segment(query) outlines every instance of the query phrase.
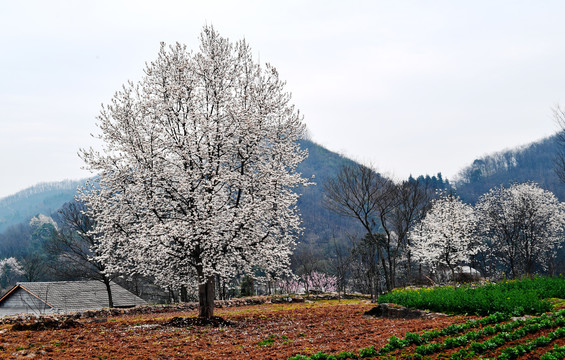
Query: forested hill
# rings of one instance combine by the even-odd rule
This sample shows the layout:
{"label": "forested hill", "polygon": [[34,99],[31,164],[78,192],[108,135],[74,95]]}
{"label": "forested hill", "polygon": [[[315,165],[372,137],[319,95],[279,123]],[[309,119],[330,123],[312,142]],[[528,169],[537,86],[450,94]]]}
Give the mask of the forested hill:
{"label": "forested hill", "polygon": [[84,184],[84,180],[79,180],[75,181],[69,180],[58,182],[42,183],[21,191],[13,195],[0,199],[0,232],[2,232],[8,227],[26,221],[40,213],[48,215],[57,210],[66,202],[73,199],[78,186]]}
{"label": "forested hill", "polygon": [[[535,181],[542,187],[555,193],[561,201],[565,201],[565,185],[560,182],[554,171],[554,158],[558,150],[555,136],[519,148],[500,152],[477,159],[472,164],[461,171],[455,182],[457,192],[465,202],[474,203],[479,196],[496,186],[507,185],[513,182]],[[304,232],[302,240],[315,243],[326,242],[334,235],[341,235],[345,232],[354,233],[356,229],[356,222],[336,215],[323,207],[323,185],[330,178],[336,175],[342,165],[355,163],[354,162],[309,140],[302,140],[301,147],[308,150],[309,156],[297,169],[304,177],[311,178],[315,184],[304,189],[298,203],[303,219]],[[29,221],[30,218],[40,213],[48,215],[56,211],[65,203],[73,199],[77,186],[83,184],[84,180],[40,184],[8,197],[0,199],[0,234],[10,226]]]}
{"label": "forested hill", "polygon": [[[322,239],[326,240],[331,237],[334,230],[344,231],[352,226],[353,222],[338,216],[323,208],[322,204],[323,192],[323,185],[328,179],[336,174],[341,166],[345,164],[353,164],[353,161],[346,158],[308,140],[302,140],[301,147],[308,150],[310,156],[299,166],[298,171],[311,180],[315,184],[302,190],[302,196],[299,201],[298,205],[303,217],[305,231],[302,238],[317,243]],[[0,233],[4,232],[9,226],[27,222],[32,217],[40,213],[47,215],[54,213],[65,203],[72,200],[76,192],[77,186],[84,184],[84,180],[40,184],[0,200]]]}
{"label": "forested hill", "polygon": [[561,183],[554,170],[554,159],[558,152],[557,136],[552,136],[525,146],[489,155],[476,160],[469,166],[463,169],[456,178],[455,185],[457,192],[463,201],[473,203],[483,194],[493,187],[502,185],[506,186],[514,182],[534,181],[542,187],[554,193],[561,201],[565,201],[565,184]]}
{"label": "forested hill", "polygon": [[300,240],[319,244],[327,242],[335,235],[346,233],[354,233],[357,228],[357,223],[351,219],[345,218],[335,214],[323,207],[324,185],[329,179],[337,175],[340,168],[344,165],[354,165],[353,161],[336,153],[332,152],[321,146],[309,140],[302,140],[301,147],[308,150],[309,155],[307,159],[299,165],[298,170],[303,177],[310,178],[314,185],[309,186],[301,191],[302,195],[298,202],[298,206],[301,212],[303,221],[304,233]]}

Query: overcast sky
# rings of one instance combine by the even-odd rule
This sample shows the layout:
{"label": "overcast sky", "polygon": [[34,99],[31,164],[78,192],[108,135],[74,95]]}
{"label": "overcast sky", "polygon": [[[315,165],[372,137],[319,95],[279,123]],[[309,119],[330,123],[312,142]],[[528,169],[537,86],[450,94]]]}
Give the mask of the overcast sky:
{"label": "overcast sky", "polygon": [[552,108],[565,102],[565,2],[561,1],[304,1],[166,1],[82,1],[2,1],[0,15],[0,198],[37,183],[89,177],[77,155],[78,149],[93,144],[89,133],[96,132],[95,119],[101,108],[126,81],[140,79],[145,62],[155,59],[161,42],[181,42],[196,50],[202,25],[211,24],[223,35],[233,40],[246,39],[261,62],[269,62],[275,66],[293,94],[294,103],[304,115],[312,139],[331,150],[373,165],[381,171],[400,179],[412,175],[441,173],[451,179],[464,167],[480,156],[531,142],[553,134],[557,128],[552,118]]}

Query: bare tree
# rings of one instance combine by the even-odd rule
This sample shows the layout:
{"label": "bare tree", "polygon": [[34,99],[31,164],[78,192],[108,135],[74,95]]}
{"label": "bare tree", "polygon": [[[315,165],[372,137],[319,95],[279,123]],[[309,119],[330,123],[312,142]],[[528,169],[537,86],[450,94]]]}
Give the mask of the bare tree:
{"label": "bare tree", "polygon": [[432,192],[428,185],[412,179],[398,184],[380,175],[369,167],[357,164],[343,167],[336,176],[325,184],[325,206],[339,214],[356,219],[360,222],[366,231],[368,239],[376,248],[387,289],[390,290],[397,286],[398,263],[402,260],[406,261],[410,279],[412,261],[409,249],[409,239],[407,234],[424,215],[428,208],[432,197]]}
{"label": "bare tree", "polygon": [[324,204],[326,207],[338,214],[356,219],[359,221],[366,231],[370,239],[378,248],[379,261],[381,262],[387,283],[387,288],[392,290],[393,286],[390,280],[389,268],[387,266],[382,247],[378,242],[375,236],[380,226],[380,213],[381,201],[388,196],[386,181],[372,169],[363,165],[358,164],[343,166],[335,178],[329,180],[324,186],[325,193]]}
{"label": "bare tree", "polygon": [[[403,248],[399,242],[405,238],[400,239],[392,222],[399,205],[398,189],[396,184],[389,179],[383,177],[367,166],[358,164],[351,166],[343,166],[335,178],[329,180],[325,185],[325,206],[338,214],[356,219],[361,223],[365,230],[369,241],[376,246],[387,289],[391,290],[395,287],[396,271],[396,263]],[[377,236],[380,232],[385,237]]]}
{"label": "bare tree", "polygon": [[93,219],[86,214],[87,207],[81,202],[74,201],[64,205],[59,213],[59,217],[62,224],[61,228],[55,232],[49,241],[45,245],[48,253],[56,257],[56,261],[52,266],[52,270],[56,273],[65,278],[78,278],[98,280],[105,284],[108,295],[109,307],[114,307],[110,283],[116,275],[111,275],[107,272],[106,265],[96,257],[96,251],[98,244],[97,239],[92,235],[92,231],[95,225]]}
{"label": "bare tree", "polygon": [[381,287],[381,273],[378,265],[380,256],[379,249],[379,242],[384,242],[385,234],[367,234],[360,239],[350,236],[350,240],[353,244],[350,255],[351,263],[351,270],[353,274],[355,288],[359,289],[362,293],[370,293],[372,301],[376,299]]}
{"label": "bare tree", "polygon": [[309,294],[310,290],[309,286],[311,282],[309,280],[314,272],[322,270],[322,256],[320,250],[314,245],[310,243],[302,243],[295,251],[292,257],[295,264],[297,273],[301,278],[307,294]]}
{"label": "bare tree", "polygon": [[402,182],[396,186],[396,206],[392,212],[389,220],[392,231],[395,235],[397,244],[396,248],[395,259],[397,259],[401,256],[405,256],[406,279],[409,284],[412,280],[413,274],[412,265],[413,261],[410,249],[409,232],[424,216],[431,206],[431,201],[434,196],[434,190],[429,185],[418,180],[408,180]]}
{"label": "bare tree", "polygon": [[39,281],[45,274],[47,261],[44,256],[41,255],[36,252],[33,252],[21,258],[21,264],[24,271],[23,278],[28,282],[32,282]]}
{"label": "bare tree", "polygon": [[331,246],[332,252],[329,263],[333,269],[337,279],[337,284],[338,298],[341,294],[345,294],[347,289],[347,280],[348,274],[350,270],[351,260],[351,255],[350,250],[345,247],[343,243],[339,242],[334,236],[332,240]]}

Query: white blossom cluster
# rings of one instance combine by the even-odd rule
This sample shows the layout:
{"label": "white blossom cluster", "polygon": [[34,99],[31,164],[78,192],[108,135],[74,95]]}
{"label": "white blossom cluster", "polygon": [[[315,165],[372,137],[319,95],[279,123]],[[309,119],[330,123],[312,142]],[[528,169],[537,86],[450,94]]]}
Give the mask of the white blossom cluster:
{"label": "white blossom cluster", "polygon": [[507,187],[497,187],[482,196],[474,207],[463,203],[457,197],[450,195],[442,197],[434,202],[432,207],[421,222],[410,232],[411,250],[415,258],[421,263],[429,265],[432,271],[441,266],[449,268],[453,274],[456,267],[470,263],[471,257],[480,254],[483,262],[488,263],[492,269],[501,268],[509,269],[512,278],[527,274],[532,274],[538,269],[546,270],[553,262],[558,249],[562,244],[565,227],[565,204],[558,201],[554,194],[541,188],[535,183],[528,182]]}
{"label": "white blossom cluster", "polygon": [[298,196],[292,189],[308,183],[296,171],[296,167],[308,154],[297,145],[304,132],[302,117],[290,102],[291,98],[274,67],[253,63],[251,50],[244,40],[233,44],[210,27],[205,27],[201,34],[199,51],[195,53],[180,44],[168,47],[163,44],[156,60],[147,65],[144,78],[138,83],[129,83],[116,93],[110,104],[104,107],[98,119],[99,137],[104,147],[102,151],[82,150],[81,155],[90,170],[99,174],[97,180],[82,190],[80,198],[88,207],[97,224],[95,234],[100,243],[97,252],[110,271],[131,272],[152,276],[163,285],[179,286],[196,281],[201,284],[212,276],[229,278],[241,272],[251,272],[256,266],[268,272],[284,271],[289,265],[289,256],[300,231],[300,218],[296,205]]}
{"label": "white blossom cluster", "polygon": [[49,216],[43,215],[45,214],[38,214],[30,220],[29,225],[33,228],[40,227],[44,225],[48,224],[52,225],[56,230],[58,226],[56,222]]}
{"label": "white blossom cluster", "polygon": [[431,208],[421,222],[416,225],[409,235],[412,244],[410,248],[416,261],[430,265],[432,271],[442,265],[446,266],[453,272],[456,266],[469,261],[471,257],[479,252],[480,247],[476,242],[476,235],[477,219],[472,206],[465,204],[457,197],[450,194],[435,200]]}
{"label": "white blossom cluster", "polygon": [[23,269],[22,265],[19,263],[17,259],[13,257],[8,257],[10,258],[5,258],[0,260],[0,277],[10,274],[12,276],[19,276],[24,274],[25,272]]}
{"label": "white blossom cluster", "polygon": [[507,266],[514,277],[523,274],[532,274],[536,266],[547,269],[563,240],[563,234],[565,227],[565,204],[558,201],[554,194],[541,188],[537,184],[529,182],[520,184],[514,184],[507,188],[501,187],[494,188],[480,198],[476,206],[480,221],[483,227],[482,235],[495,252],[495,256],[499,257]]}

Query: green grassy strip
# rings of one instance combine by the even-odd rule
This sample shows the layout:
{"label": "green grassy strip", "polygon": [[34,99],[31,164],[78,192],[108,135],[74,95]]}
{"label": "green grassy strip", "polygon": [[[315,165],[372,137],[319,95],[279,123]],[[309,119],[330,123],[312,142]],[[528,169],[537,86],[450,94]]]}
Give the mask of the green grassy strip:
{"label": "green grassy strip", "polygon": [[509,313],[518,316],[526,314],[540,314],[551,310],[551,304],[545,299],[562,297],[565,292],[565,277],[536,277],[532,279],[527,279],[488,284],[477,287],[469,285],[463,285],[458,287],[448,286],[433,288],[415,289],[397,289],[379,297],[379,303],[389,302],[413,308],[426,309],[456,314],[474,314],[484,316],[497,312]]}

